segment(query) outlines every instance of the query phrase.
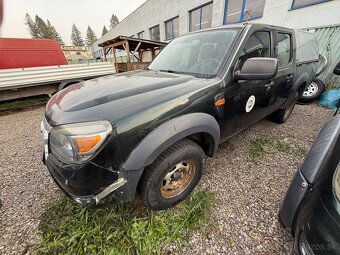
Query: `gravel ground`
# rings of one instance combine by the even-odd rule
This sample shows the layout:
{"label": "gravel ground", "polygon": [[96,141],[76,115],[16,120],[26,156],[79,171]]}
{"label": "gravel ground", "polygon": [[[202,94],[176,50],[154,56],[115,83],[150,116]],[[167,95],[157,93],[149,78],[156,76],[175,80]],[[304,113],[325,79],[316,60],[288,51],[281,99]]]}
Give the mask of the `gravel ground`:
{"label": "gravel ground", "polygon": [[[282,141],[290,146],[306,153],[323,124],[332,116],[332,111],[324,109],[312,104],[312,105],[297,106],[288,122],[282,125],[275,124],[267,120],[263,120],[249,129],[237,135],[220,146],[216,158],[208,160],[207,171],[200,184],[200,188],[207,188],[215,193],[216,201],[211,216],[212,225],[207,235],[196,233],[189,240],[190,245],[182,250],[179,254],[287,254],[291,253],[293,241],[288,232],[280,227],[277,221],[277,215],[282,198],[297,168],[302,161],[304,156],[299,153],[277,152],[271,149],[256,163],[250,160],[249,153],[252,143],[256,138],[265,137]],[[41,147],[40,121],[43,115],[43,108],[0,117],[0,197],[1,201],[0,216],[0,254],[27,254],[32,250],[32,246],[38,241],[37,230],[39,218],[47,204],[58,197],[60,193],[48,174],[40,159]]]}

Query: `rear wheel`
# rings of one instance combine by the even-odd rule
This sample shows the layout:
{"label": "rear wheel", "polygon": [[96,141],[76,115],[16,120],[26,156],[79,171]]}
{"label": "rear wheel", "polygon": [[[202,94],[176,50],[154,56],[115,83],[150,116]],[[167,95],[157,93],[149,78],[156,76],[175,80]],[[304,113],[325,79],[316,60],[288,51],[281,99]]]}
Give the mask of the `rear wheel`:
{"label": "rear wheel", "polygon": [[305,90],[302,95],[299,99],[300,102],[308,103],[314,101],[318,99],[325,90],[325,85],[320,79],[316,78],[312,81],[312,82]]}
{"label": "rear wheel", "polygon": [[162,210],[171,207],[186,198],[190,194],[201,178],[205,162],[205,155],[200,146],[190,140],[184,139],[169,148],[164,152],[149,166],[144,171],[139,187],[140,194],[145,205],[155,210]]}
{"label": "rear wheel", "polygon": [[289,100],[289,101],[284,108],[285,109],[280,109],[276,111],[270,115],[270,119],[275,122],[279,124],[285,123],[293,111],[294,108],[298,99],[298,93],[296,90],[293,95]]}

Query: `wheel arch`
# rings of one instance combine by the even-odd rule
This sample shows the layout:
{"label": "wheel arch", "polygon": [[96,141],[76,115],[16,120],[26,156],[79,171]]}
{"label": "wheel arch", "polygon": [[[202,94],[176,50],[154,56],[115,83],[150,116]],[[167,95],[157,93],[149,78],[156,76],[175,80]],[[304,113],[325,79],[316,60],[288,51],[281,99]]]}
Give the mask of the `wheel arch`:
{"label": "wheel arch", "polygon": [[212,157],[216,152],[220,139],[220,128],[215,118],[208,114],[204,113],[191,113],[173,119],[163,124],[154,130],[132,151],[122,168],[125,170],[129,170],[142,169],[149,165],[163,152],[168,148],[177,142],[185,138],[189,138],[200,145],[207,155]]}
{"label": "wheel arch", "polygon": [[82,79],[72,79],[74,80],[69,80],[61,82],[58,86],[58,90],[56,91],[59,91],[69,86],[70,85],[81,82],[85,81]]}
{"label": "wheel arch", "polygon": [[298,91],[299,95],[299,97],[301,97],[303,92],[309,84],[307,84],[308,76],[308,74],[307,73],[303,73],[296,81],[294,85],[292,90],[293,92]]}

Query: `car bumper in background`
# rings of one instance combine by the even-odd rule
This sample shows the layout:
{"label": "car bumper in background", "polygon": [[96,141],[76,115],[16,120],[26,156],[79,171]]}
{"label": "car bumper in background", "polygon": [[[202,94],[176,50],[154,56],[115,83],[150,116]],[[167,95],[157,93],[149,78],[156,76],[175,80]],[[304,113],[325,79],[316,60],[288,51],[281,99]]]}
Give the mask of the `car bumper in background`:
{"label": "car bumper in background", "polygon": [[295,229],[297,243],[296,248],[298,254],[307,255],[333,255],[340,254],[340,222],[338,221],[340,216],[339,211],[331,204],[336,201],[331,201],[332,197],[331,191],[329,191],[328,195],[323,198],[316,196],[311,199],[303,205],[297,219],[296,230]]}
{"label": "car bumper in background", "polygon": [[297,171],[295,176],[293,180],[290,185],[285,197],[281,208],[279,213],[279,217],[282,224],[292,232],[294,231],[294,222],[295,218],[300,206],[308,192],[308,184],[304,177],[300,171]]}

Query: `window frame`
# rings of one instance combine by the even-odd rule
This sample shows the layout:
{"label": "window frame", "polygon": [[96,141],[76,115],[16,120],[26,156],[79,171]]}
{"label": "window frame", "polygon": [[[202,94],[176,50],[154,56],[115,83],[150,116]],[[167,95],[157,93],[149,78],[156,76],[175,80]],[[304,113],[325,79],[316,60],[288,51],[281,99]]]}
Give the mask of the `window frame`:
{"label": "window frame", "polygon": [[290,11],[303,8],[319,4],[331,1],[333,0],[319,0],[313,3],[310,3],[295,7],[296,6],[294,6],[297,0],[292,0],[291,7],[289,10]]}
{"label": "window frame", "polygon": [[[137,38],[142,39],[146,39],[144,37],[144,32],[146,31],[144,30],[137,33]],[[142,38],[139,37],[140,34],[142,34],[143,36]]]}
{"label": "window frame", "polygon": [[[239,21],[235,22],[227,22],[226,17],[227,19],[228,3],[229,0],[225,0],[224,8],[223,21],[223,25],[231,24],[235,24],[244,22],[246,21],[243,21],[245,9],[246,1],[248,0],[241,0],[242,2],[242,4],[240,12],[240,17]],[[249,18],[248,21],[249,21],[261,18],[263,17],[263,12],[261,16],[257,16]],[[266,0],[264,0],[265,2],[265,6],[266,4]],[[331,0],[327,0],[325,1],[329,1]],[[292,0],[294,1],[296,0]]]}
{"label": "window frame", "polygon": [[[189,13],[189,32],[193,32],[202,30],[202,8],[211,4],[213,4],[213,1],[209,1],[209,2],[203,4],[188,11]],[[200,22],[200,26],[199,30],[192,31],[191,28],[192,16],[192,12],[197,10],[200,9],[200,16],[199,18]],[[212,14],[211,18],[212,20],[212,16],[213,16]]]}
{"label": "window frame", "polygon": [[154,26],[149,28],[150,40],[154,40],[152,37],[152,35],[151,30],[157,27],[158,27],[159,31],[159,42],[160,40],[160,25],[158,24]]}
{"label": "window frame", "polygon": [[277,55],[278,35],[279,34],[286,34],[290,36],[290,56],[288,64],[284,66],[278,67],[279,70],[285,69],[289,67],[292,63],[293,59],[293,36],[291,32],[280,30],[276,30],[275,36],[274,47],[274,53],[273,57],[276,58],[277,58],[276,53]]}
{"label": "window frame", "polygon": [[[165,21],[164,20],[165,36],[165,40],[171,40],[177,38],[174,35],[174,30],[173,21],[178,18],[178,24],[179,22],[179,15],[178,15],[174,17]],[[170,37],[167,36],[166,24],[169,22],[171,22],[171,30],[172,36]]]}
{"label": "window frame", "polygon": [[274,32],[272,30],[263,28],[265,29],[261,29],[252,31],[250,35],[244,41],[244,43],[241,48],[240,46],[240,52],[239,50],[237,60],[238,62],[240,58],[243,50],[246,45],[247,45],[248,41],[252,35],[253,36],[255,33],[260,32],[264,32],[269,33],[269,39],[270,43],[269,48],[270,58],[273,58],[274,54],[275,56],[275,51],[274,47],[275,43],[274,38]]}

